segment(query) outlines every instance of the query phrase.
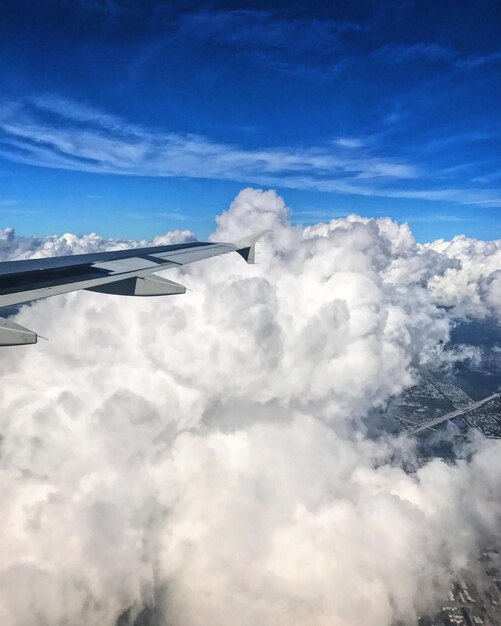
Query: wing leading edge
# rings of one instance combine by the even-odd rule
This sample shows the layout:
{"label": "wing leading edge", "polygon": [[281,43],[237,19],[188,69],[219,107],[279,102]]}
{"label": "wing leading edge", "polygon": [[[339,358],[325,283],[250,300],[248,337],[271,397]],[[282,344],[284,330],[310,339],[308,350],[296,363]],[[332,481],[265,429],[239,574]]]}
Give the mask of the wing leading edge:
{"label": "wing leading edge", "polygon": [[[255,244],[266,231],[259,231],[234,243],[194,242],[174,245],[150,247],[107,252],[6,262],[0,263],[0,308],[16,305],[35,300],[78,290],[87,290],[117,295],[140,296],[159,296],[185,293],[186,287],[153,274],[159,271],[180,266],[231,252],[237,252],[249,263],[255,263]],[[0,346],[37,343],[38,334],[0,316]]]}

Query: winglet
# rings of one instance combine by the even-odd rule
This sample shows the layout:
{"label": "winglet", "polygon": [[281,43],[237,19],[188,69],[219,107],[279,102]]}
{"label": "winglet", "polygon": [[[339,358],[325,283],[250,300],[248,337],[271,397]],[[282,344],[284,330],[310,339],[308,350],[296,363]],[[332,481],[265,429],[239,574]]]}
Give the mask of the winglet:
{"label": "winglet", "polygon": [[264,229],[256,232],[250,235],[235,242],[236,250],[244,259],[248,264],[255,264],[255,245],[257,242],[266,232],[270,232],[269,229]]}

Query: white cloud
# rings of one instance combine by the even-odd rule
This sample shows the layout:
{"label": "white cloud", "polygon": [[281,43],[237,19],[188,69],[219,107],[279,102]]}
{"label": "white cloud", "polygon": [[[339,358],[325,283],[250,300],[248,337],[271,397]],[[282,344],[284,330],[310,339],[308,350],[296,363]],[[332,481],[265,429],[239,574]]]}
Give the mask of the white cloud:
{"label": "white cloud", "polygon": [[144,247],[150,245],[166,245],[195,240],[194,233],[188,230],[177,230],[155,237],[152,241],[142,240],[108,239],[102,237],[95,233],[81,236],[69,233],[40,238],[32,237],[21,237],[16,235],[13,228],[0,229],[0,260],[24,259],[99,252],[107,250],[117,250],[135,247]]}
{"label": "white cloud", "polygon": [[[248,63],[294,76],[314,75],[317,79],[324,79],[345,68],[353,59],[347,56],[342,42],[345,37],[367,30],[364,26],[351,22],[339,22],[328,19],[285,18],[277,13],[269,10],[205,10],[190,12],[181,16],[177,24],[177,41],[189,40],[204,45],[209,41],[211,45],[218,45],[224,48],[229,48],[232,55],[238,55],[243,63]],[[294,40],[294,46],[289,45]]]}
{"label": "white cloud", "polygon": [[432,42],[430,43],[422,42],[410,45],[394,43],[386,45],[373,52],[373,57],[389,64],[406,64],[414,62],[444,63],[449,64],[462,69],[473,69],[487,65],[496,64],[501,60],[501,52],[497,51],[485,54],[466,54],[451,47]]}
{"label": "white cloud", "polygon": [[356,137],[340,137],[334,140],[334,142],[337,145],[343,148],[353,149],[362,147],[364,144],[364,140]]}
{"label": "white cloud", "polygon": [[494,315],[501,318],[501,302],[498,297],[499,272],[501,268],[501,240],[491,241],[485,241],[468,238],[463,235],[458,235],[450,241],[439,240],[421,247],[425,250],[433,250],[456,262],[455,266],[450,267],[445,273],[431,276],[428,284],[430,291],[437,302],[447,306],[454,306],[457,313],[466,316],[483,316]]}
{"label": "white cloud", "polygon": [[53,96],[40,96],[28,102],[3,102],[0,106],[0,133],[2,137],[0,156],[16,162],[47,167],[96,173],[141,176],[207,178],[248,182],[255,184],[369,196],[408,198],[433,201],[447,201],[459,204],[481,203],[485,206],[501,206],[499,189],[451,187],[437,189],[434,182],[426,179],[426,166],[420,167],[397,157],[378,156],[374,137],[366,144],[358,138],[341,138],[320,146],[298,147],[276,146],[251,149],[213,141],[209,138],[194,134],[168,133],[158,129],[147,129],[82,104]]}
{"label": "white cloud", "polygon": [[[32,103],[7,103],[0,111],[0,127],[4,133],[6,146],[2,149],[12,159],[35,164],[94,172],[110,172],[120,174],[171,176],[212,177],[227,179],[254,178],[262,171],[265,176],[297,171],[318,175],[335,174],[362,174],[368,178],[381,175],[399,178],[411,178],[417,175],[410,165],[368,156],[345,158],[322,146],[303,149],[273,148],[246,150],[234,146],[216,143],[197,135],[149,131],[124,122],[118,118],[74,102],[49,96],[36,98]],[[47,113],[56,115],[55,119],[47,119]]]}
{"label": "white cloud", "polygon": [[378,156],[374,138],[366,144],[360,138],[340,138],[323,145],[303,147],[272,146],[250,149],[213,141],[209,138],[193,134],[168,133],[158,129],[147,129],[81,104],[52,96],[40,96],[29,102],[4,102],[0,108],[0,130],[2,134],[1,156],[21,163],[88,172],[144,176],[210,178],[251,182],[255,184],[364,195],[450,201],[460,204],[482,203],[493,206],[500,206],[499,191],[493,188],[438,188],[426,176],[426,169],[396,156]]}
{"label": "white cloud", "polygon": [[[412,621],[444,593],[451,576],[471,560],[480,544],[498,532],[501,515],[499,442],[475,442],[471,460],[450,466],[435,460],[413,474],[402,470],[398,458],[413,463],[409,441],[365,439],[356,419],[415,381],[418,371],[449,359],[440,342],[448,339],[450,319],[427,286],[432,276],[457,268],[463,261],[417,245],[408,226],[387,219],[371,220],[354,216],[303,229],[290,227],[286,204],[274,192],[245,189],[219,219],[214,239],[231,240],[260,227],[273,229],[260,246],[257,266],[246,266],[237,255],[217,258],[168,275],[193,289],[182,297],[139,300],[85,293],[45,300],[20,310],[18,321],[49,336],[50,340],[27,349],[4,349],[0,354],[3,391],[0,398],[1,466],[3,531],[0,536],[0,618],[11,626],[112,624],[127,607],[155,604],[163,622],[184,626],[282,625],[387,626],[399,619]],[[4,233],[4,258],[96,249],[111,245],[98,237],[19,241],[12,232]]]}
{"label": "white cloud", "polygon": [[6,198],[4,199],[0,199],[0,209],[13,207],[17,205],[17,201],[14,199],[10,198]]}

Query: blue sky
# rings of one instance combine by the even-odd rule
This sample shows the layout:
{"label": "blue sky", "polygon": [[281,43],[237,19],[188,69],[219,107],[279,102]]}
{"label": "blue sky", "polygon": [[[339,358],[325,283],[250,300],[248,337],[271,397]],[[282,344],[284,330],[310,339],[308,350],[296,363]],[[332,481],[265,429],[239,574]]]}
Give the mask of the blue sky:
{"label": "blue sky", "polygon": [[176,228],[190,228],[203,238],[213,229],[214,218],[244,186],[275,188],[292,208],[292,221],[307,224],[355,212],[370,216],[388,215],[409,223],[421,241],[462,233],[482,238],[501,237],[501,5],[498,0],[455,1],[359,0],[328,2],[169,2],[106,0],[16,0],[0,6],[0,226],[13,226],[21,235],[96,231],[106,236],[147,237]]}

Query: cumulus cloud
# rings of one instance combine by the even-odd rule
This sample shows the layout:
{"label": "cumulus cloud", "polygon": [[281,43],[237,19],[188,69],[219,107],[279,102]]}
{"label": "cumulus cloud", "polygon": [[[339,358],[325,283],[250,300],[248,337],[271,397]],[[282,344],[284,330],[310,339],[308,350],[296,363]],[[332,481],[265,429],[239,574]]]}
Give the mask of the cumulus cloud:
{"label": "cumulus cloud", "polygon": [[439,240],[423,246],[423,250],[436,252],[456,263],[444,272],[431,276],[428,285],[430,291],[437,302],[447,306],[454,306],[458,314],[466,316],[474,316],[485,317],[489,315],[501,316],[500,278],[501,264],[501,240],[485,241],[468,238],[463,235],[458,235],[450,241]]}
{"label": "cumulus cloud", "polygon": [[[416,244],[407,225],[353,216],[303,229],[290,227],[286,203],[273,192],[245,189],[218,219],[214,239],[231,240],[258,228],[271,228],[260,247],[257,266],[246,266],[237,255],[221,257],[167,275],[191,288],[183,297],[139,300],[79,292],[22,308],[16,319],[51,338],[28,349],[4,349],[0,354],[3,391],[0,399],[1,465],[3,531],[0,537],[0,618],[13,626],[40,624],[114,624],[120,616],[130,624],[145,605],[153,607],[159,623],[186,626],[251,624],[301,626],[308,624],[388,626],[398,619],[412,621],[438,600],[452,578],[499,529],[501,515],[499,443],[477,440],[469,452],[471,459],[451,465],[436,460],[413,472],[413,448],[407,441],[367,439],[359,419],[416,380],[420,371],[450,358],[442,346],[449,336],[450,318],[428,286],[433,275],[458,270],[463,260]],[[101,249],[111,244],[96,237],[69,239],[60,248],[52,242],[13,244],[17,238],[8,231],[5,257]]]}
{"label": "cumulus cloud", "polygon": [[153,245],[167,245],[195,240],[194,233],[188,230],[177,230],[155,237],[152,241],[141,240],[107,239],[102,237],[95,233],[81,236],[69,233],[40,238],[34,237],[23,237],[17,236],[13,228],[0,229],[0,260],[4,261],[16,259],[17,260],[75,254],[81,254],[99,252],[109,250],[116,250]]}

